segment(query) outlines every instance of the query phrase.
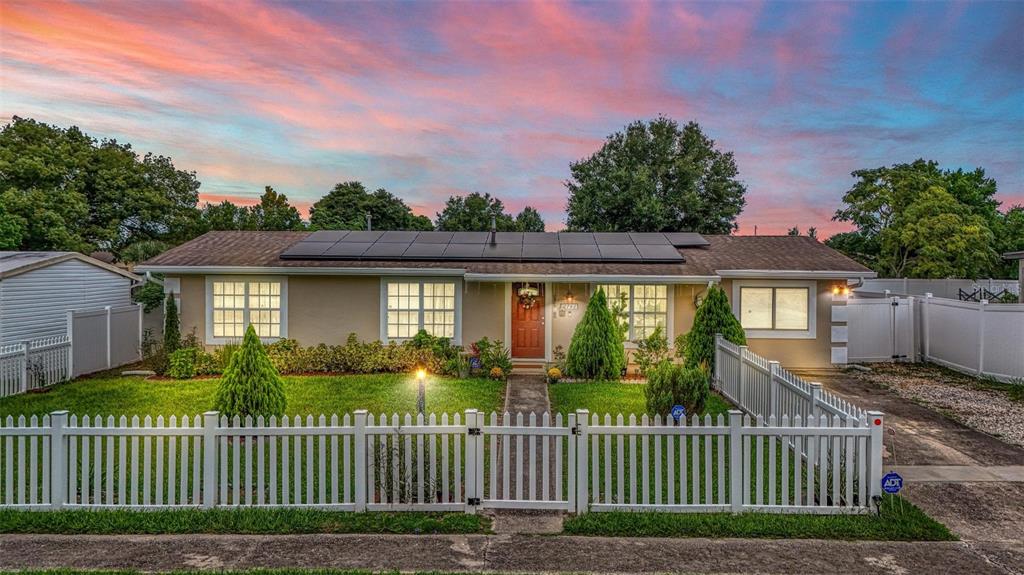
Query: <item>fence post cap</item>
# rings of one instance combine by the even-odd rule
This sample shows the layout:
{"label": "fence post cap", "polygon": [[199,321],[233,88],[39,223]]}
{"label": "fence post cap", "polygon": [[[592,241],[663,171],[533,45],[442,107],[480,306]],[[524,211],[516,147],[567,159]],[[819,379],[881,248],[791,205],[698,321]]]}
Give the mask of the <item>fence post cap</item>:
{"label": "fence post cap", "polygon": [[589,409],[577,409],[576,412],[576,414],[581,415],[586,415],[590,413]]}
{"label": "fence post cap", "polygon": [[220,414],[220,412],[216,410],[211,410],[203,413],[204,416],[216,416]]}
{"label": "fence post cap", "polygon": [[868,420],[869,425],[874,426],[881,426],[884,421],[884,413],[880,411],[868,411],[864,413],[866,413]]}
{"label": "fence post cap", "polygon": [[809,386],[810,386],[815,389],[822,389],[823,387],[822,383],[818,382],[808,382]]}
{"label": "fence post cap", "polygon": [[69,414],[69,411],[65,409],[61,410],[59,410],[51,411],[49,415],[54,416],[65,416]]}
{"label": "fence post cap", "polygon": [[353,413],[357,415],[362,414],[368,414],[368,410],[364,409],[358,409],[353,412]]}
{"label": "fence post cap", "polygon": [[478,409],[474,408],[469,408],[465,410],[465,413],[469,414],[470,413],[477,413],[478,411]]}

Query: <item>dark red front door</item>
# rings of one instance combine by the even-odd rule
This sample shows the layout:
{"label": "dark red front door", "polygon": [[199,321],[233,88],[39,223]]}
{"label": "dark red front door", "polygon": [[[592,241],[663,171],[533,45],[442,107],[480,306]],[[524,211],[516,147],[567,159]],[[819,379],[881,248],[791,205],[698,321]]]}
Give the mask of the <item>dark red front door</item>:
{"label": "dark red front door", "polygon": [[[511,355],[516,358],[545,358],[545,339],[544,284],[530,283],[532,284],[513,283],[511,309]],[[520,302],[519,289],[525,285],[540,289],[532,307],[527,308]]]}

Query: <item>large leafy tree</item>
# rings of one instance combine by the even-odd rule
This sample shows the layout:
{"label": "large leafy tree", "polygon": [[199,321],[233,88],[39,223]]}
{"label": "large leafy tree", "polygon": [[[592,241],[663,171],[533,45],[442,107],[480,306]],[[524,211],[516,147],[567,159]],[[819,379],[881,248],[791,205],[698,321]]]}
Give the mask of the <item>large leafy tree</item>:
{"label": "large leafy tree", "polygon": [[264,194],[260,197],[260,203],[253,206],[249,209],[253,229],[262,230],[295,230],[303,228],[303,223],[298,209],[288,203],[287,196],[276,191],[270,186],[266,186]]}
{"label": "large leafy tree", "polygon": [[571,177],[565,184],[569,192],[567,225],[569,229],[585,231],[693,231],[701,233],[729,233],[737,228],[735,221],[745,204],[745,185],[738,180],[738,170],[732,153],[719,150],[712,139],[708,138],[697,123],[691,122],[681,127],[672,119],[660,117],[649,122],[637,121],[608,137],[602,148],[592,155],[570,165]]}
{"label": "large leafy tree", "polygon": [[489,231],[493,220],[498,231],[544,231],[544,223],[537,209],[527,206],[515,217],[506,211],[503,202],[487,193],[472,192],[466,196],[450,196],[443,210],[436,215],[436,229],[444,231]]}
{"label": "large leafy tree", "polygon": [[383,230],[429,230],[434,228],[428,217],[415,215],[404,201],[383,189],[369,192],[361,182],[350,181],[337,184],[332,191],[315,203],[310,210],[310,227],[314,229],[358,230],[366,228],[366,215],[371,214],[373,228]]}
{"label": "large leafy tree", "polygon": [[236,205],[228,200],[224,200],[216,204],[206,203],[203,207],[201,213],[201,219],[203,230],[246,230],[253,229],[253,219],[249,207]]}
{"label": "large leafy tree", "polygon": [[148,154],[141,157],[128,145],[112,140],[97,141],[74,126],[66,129],[16,117],[0,131],[0,202],[4,206],[8,245],[21,249],[89,251],[106,248],[118,255],[126,247],[138,241],[156,240],[176,242],[193,236],[199,185],[194,173],[178,170],[169,158]]}
{"label": "large leafy tree", "polygon": [[999,211],[999,202],[994,198],[997,188],[995,180],[987,177],[981,168],[970,171],[958,170],[942,170],[936,162],[920,159],[913,162],[852,172],[857,182],[843,196],[843,204],[832,219],[852,223],[857,230],[833,236],[826,243],[858,260],[886,277],[975,277],[1000,274],[1004,267],[994,255],[998,247],[1008,243],[1009,226],[1004,225],[1008,215]]}

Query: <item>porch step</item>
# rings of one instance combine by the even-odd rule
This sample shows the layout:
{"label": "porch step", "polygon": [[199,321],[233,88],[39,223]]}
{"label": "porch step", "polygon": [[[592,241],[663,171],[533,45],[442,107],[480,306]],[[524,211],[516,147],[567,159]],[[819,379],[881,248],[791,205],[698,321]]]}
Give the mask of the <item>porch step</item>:
{"label": "porch step", "polygon": [[514,369],[514,373],[518,374],[533,375],[544,375],[546,371],[544,362],[539,360],[531,360],[513,359],[512,364]]}

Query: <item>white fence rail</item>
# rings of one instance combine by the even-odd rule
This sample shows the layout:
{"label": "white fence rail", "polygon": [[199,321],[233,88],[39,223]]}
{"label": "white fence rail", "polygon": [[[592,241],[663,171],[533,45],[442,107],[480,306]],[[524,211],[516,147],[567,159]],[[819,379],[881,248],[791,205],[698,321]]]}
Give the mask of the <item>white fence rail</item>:
{"label": "white fence rail", "polygon": [[773,416],[780,421],[783,416],[793,420],[799,416],[805,421],[809,418],[819,418],[824,415],[860,420],[866,412],[860,408],[823,389],[820,383],[808,382],[786,370],[777,361],[770,361],[752,352],[745,346],[738,346],[722,338],[720,334],[716,336],[715,372],[712,384],[727,398],[744,411],[756,417],[769,418]]}
{"label": "white fence rail", "polygon": [[1019,295],[1020,285],[1017,280],[1011,280],[981,279],[977,280],[961,279],[923,279],[897,278],[895,279],[865,279],[863,283],[855,292],[883,294],[888,291],[892,295],[904,296],[908,295],[921,296],[930,293],[937,297],[953,299],[959,299],[960,290],[967,292],[975,292],[983,289],[993,293],[997,293],[1005,290]]}
{"label": "white fence rail", "polygon": [[69,380],[81,375],[115,367],[139,360],[141,351],[141,306],[134,305],[118,308],[107,307],[94,310],[72,310],[67,313],[67,334],[37,339],[0,347],[0,398],[21,393]]}
{"label": "white fence rail", "polygon": [[582,410],[567,417],[502,417],[469,411],[449,417],[374,416],[362,411],[340,417],[229,420],[215,412],[180,418],[75,417],[65,412],[7,420],[0,427],[0,507],[39,510],[117,508],[144,510],[189,507],[301,507],[356,511],[458,510],[472,513],[481,508],[561,509],[578,512],[626,509],[699,512],[753,510],[790,513],[862,513],[870,510],[873,497],[881,492],[882,414],[863,414],[859,419],[828,416],[753,420],[739,412],[678,423],[671,420],[599,417]]}

